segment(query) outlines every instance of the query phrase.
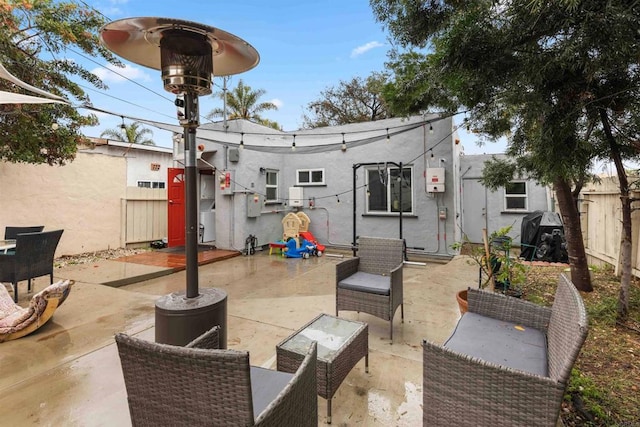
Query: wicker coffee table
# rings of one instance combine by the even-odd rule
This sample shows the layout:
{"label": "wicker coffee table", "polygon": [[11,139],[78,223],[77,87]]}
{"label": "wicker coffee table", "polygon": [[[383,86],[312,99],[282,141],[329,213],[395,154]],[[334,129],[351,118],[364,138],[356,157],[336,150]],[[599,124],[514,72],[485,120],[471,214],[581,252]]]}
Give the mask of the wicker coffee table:
{"label": "wicker coffee table", "polygon": [[366,323],[339,318],[328,314],[321,314],[276,346],[277,358],[277,371],[294,373],[302,361],[311,342],[317,341],[317,381],[318,395],[327,399],[327,423],[331,424],[331,399],[344,379],[361,358],[365,356],[365,371],[368,372],[368,327]]}

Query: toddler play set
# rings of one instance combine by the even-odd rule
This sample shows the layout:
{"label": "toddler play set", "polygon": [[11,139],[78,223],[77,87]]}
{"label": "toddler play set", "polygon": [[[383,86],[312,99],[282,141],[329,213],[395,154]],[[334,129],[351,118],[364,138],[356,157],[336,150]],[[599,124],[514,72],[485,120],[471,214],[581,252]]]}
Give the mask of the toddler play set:
{"label": "toddler play set", "polygon": [[325,250],[325,246],[318,243],[317,240],[309,230],[310,218],[303,212],[292,213],[292,212],[285,215],[282,221],[283,227],[283,237],[281,241],[275,242],[269,244],[271,254],[274,248],[279,250],[282,255],[288,258],[308,258],[311,256],[321,256]]}

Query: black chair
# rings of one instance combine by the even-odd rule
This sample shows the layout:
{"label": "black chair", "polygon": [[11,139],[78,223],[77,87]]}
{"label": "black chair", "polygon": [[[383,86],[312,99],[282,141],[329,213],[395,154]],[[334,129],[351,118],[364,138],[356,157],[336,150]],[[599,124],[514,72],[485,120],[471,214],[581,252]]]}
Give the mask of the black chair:
{"label": "black chair", "polygon": [[12,284],[14,293],[14,301],[18,302],[18,282],[28,279],[28,291],[31,291],[31,279],[45,275],[50,275],[50,283],[53,283],[53,266],[54,254],[62,234],[63,230],[31,233],[24,233],[16,235],[16,246],[15,253],[11,254],[0,254],[0,282],[9,282]]}
{"label": "black chair", "polygon": [[[18,234],[40,232],[44,230],[44,226],[6,226],[5,231],[4,240],[15,240]],[[12,248],[5,251],[6,254],[11,254],[15,253],[15,248]]]}
{"label": "black chair", "polygon": [[45,226],[6,226],[5,229],[4,240],[15,240],[17,235],[24,233],[29,233],[42,232]]}

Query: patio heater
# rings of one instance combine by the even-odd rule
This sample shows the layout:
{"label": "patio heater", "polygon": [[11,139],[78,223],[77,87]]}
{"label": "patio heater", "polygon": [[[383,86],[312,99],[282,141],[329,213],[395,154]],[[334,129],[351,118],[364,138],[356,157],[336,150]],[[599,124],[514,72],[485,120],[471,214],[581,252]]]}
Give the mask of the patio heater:
{"label": "patio heater", "polygon": [[216,324],[221,324],[221,346],[226,347],[226,293],[218,288],[199,290],[197,250],[199,230],[197,204],[196,130],[199,125],[198,96],[211,94],[212,75],[226,76],[240,73],[254,68],[259,63],[259,54],[250,44],[231,34],[216,28],[192,22],[169,18],[138,17],[118,20],[106,24],[100,31],[100,38],[104,46],[115,54],[136,64],[160,70],[165,90],[177,95],[176,103],[178,119],[184,130],[184,143],[186,227],[186,292],[177,292],[161,298],[156,302],[156,341],[169,344],[184,345]]}

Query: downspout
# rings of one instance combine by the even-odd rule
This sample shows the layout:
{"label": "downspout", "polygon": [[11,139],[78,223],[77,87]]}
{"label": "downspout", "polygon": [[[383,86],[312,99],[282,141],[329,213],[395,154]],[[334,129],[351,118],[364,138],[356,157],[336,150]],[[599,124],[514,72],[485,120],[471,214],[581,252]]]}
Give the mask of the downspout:
{"label": "downspout", "polygon": [[[400,207],[399,212],[399,237],[402,241],[403,237],[403,215],[402,182],[403,165],[401,161],[399,164],[399,174],[398,178],[399,182],[399,203]],[[404,255],[406,259],[406,250]]]}
{"label": "downspout", "polygon": [[433,196],[428,192],[427,183],[426,172],[429,167],[429,163],[426,157],[426,130],[423,125],[423,144],[425,156],[423,156],[424,160],[424,175],[425,179],[424,184],[424,191],[428,198],[432,198],[436,203],[436,210],[435,219],[437,226],[437,243],[435,251],[433,250],[428,250],[424,249],[424,253],[431,254],[438,254],[440,250],[440,224],[438,210],[439,212],[439,203],[438,199],[434,194]]}
{"label": "downspout", "polygon": [[359,165],[355,164],[351,167],[353,167],[353,227],[352,250],[354,258],[356,255],[356,220],[357,216],[356,211],[356,171]]}

